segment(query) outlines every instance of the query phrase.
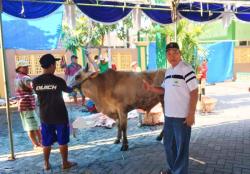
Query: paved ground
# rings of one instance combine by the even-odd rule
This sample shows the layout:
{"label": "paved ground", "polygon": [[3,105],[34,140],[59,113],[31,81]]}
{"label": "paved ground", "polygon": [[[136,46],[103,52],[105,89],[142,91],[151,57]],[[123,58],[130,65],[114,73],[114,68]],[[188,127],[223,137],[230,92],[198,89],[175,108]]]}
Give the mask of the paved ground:
{"label": "paved ground", "polygon": [[[154,141],[162,126],[138,128],[137,126],[137,119],[133,119],[129,120],[128,127],[129,142],[130,148],[128,152],[120,152],[120,145],[114,145],[113,142],[116,135],[116,129],[95,128],[91,128],[78,131],[77,138],[71,138],[69,155],[71,159],[78,162],[78,166],[66,171],[60,170],[60,158],[56,145],[54,148],[51,158],[52,170],[48,172],[43,171],[43,160],[41,152],[33,151],[30,143],[25,132],[23,132],[18,114],[14,111],[12,114],[15,150],[16,157],[16,161],[7,161],[9,150],[6,117],[3,111],[0,117],[0,174],[12,173],[33,174],[49,173],[92,174],[158,174],[161,169],[165,169],[165,158],[163,146],[160,142]],[[190,174],[250,174],[250,94],[247,90],[248,84],[240,82],[228,82],[207,87],[207,94],[218,99],[218,103],[214,112],[206,115],[197,115],[196,124],[193,128],[192,132],[190,154]],[[70,113],[74,113],[71,108],[69,108]]]}

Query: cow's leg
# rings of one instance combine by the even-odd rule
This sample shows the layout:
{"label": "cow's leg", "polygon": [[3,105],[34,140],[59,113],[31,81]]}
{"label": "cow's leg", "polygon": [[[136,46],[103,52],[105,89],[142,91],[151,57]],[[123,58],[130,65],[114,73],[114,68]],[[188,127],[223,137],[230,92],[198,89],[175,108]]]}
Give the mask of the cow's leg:
{"label": "cow's leg", "polygon": [[[163,138],[164,135],[163,135],[163,128],[160,133],[157,137],[156,139],[157,141],[161,141]],[[164,112],[164,98],[163,95],[162,96],[160,96],[160,102],[161,102],[161,105],[163,109],[163,113],[166,113]],[[166,119],[164,118],[164,119]],[[165,117],[165,116],[164,116]]]}
{"label": "cow's leg", "polygon": [[119,144],[120,143],[121,135],[121,130],[120,121],[118,118],[116,122],[117,122],[117,138],[114,142],[114,144]]}
{"label": "cow's leg", "polygon": [[129,146],[128,147],[127,132],[127,117],[125,113],[121,113],[123,114],[119,116],[121,116],[120,119],[121,119],[120,121],[120,125],[123,137],[121,151],[127,151]]}
{"label": "cow's leg", "polygon": [[163,130],[162,130],[159,135],[158,135],[156,139],[157,141],[161,141],[163,138]]}

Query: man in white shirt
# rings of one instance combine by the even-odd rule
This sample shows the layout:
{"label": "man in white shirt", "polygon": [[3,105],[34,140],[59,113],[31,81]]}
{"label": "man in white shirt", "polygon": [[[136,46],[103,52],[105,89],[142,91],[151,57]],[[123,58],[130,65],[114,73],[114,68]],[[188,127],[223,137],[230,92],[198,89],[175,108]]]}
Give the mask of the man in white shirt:
{"label": "man in white shirt", "polygon": [[165,124],[164,125],[164,145],[166,153],[168,168],[166,172],[162,173],[173,174],[188,174],[189,147],[191,132],[191,127],[195,122],[195,111],[198,98],[198,86],[196,76],[191,66],[181,60],[181,53],[178,44],[174,42],[170,42],[166,47],[167,57],[168,62],[172,65],[170,68],[166,70],[165,77],[161,87],[154,87],[144,80],[144,85],[147,90],[164,95]]}

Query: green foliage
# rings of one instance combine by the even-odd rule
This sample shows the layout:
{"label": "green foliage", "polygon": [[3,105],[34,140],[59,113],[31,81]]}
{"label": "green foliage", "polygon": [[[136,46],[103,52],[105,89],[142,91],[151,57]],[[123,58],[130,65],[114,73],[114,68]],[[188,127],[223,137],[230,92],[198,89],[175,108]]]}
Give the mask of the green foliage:
{"label": "green foliage", "polygon": [[164,35],[172,38],[173,36],[174,38],[174,32],[172,28],[173,27],[165,26],[161,26],[158,24],[153,24],[148,27],[149,28],[144,28],[140,30],[141,33],[145,35],[145,36],[150,42],[155,41],[156,37],[156,34],[159,33],[162,35]]}
{"label": "green foliage", "polygon": [[110,32],[114,31],[116,28],[117,27],[116,24],[109,25],[105,25],[101,23],[93,23],[93,38],[91,44],[93,46],[103,46],[104,40],[104,36]]}
{"label": "green foliage", "polygon": [[67,50],[73,51],[79,48],[87,46],[87,45],[95,47],[99,47],[103,46],[104,40],[104,36],[110,32],[115,31],[117,32],[117,36],[122,40],[125,40],[127,36],[127,30],[132,27],[132,19],[133,18],[129,17],[123,21],[122,20],[122,24],[118,24],[106,25],[101,23],[91,22],[90,22],[88,18],[84,17],[78,17],[76,20],[76,24],[75,29],[70,28],[67,23],[64,22],[63,25],[61,37],[61,42],[62,40],[63,45],[66,49]]}
{"label": "green foliage", "polygon": [[91,43],[92,38],[91,36],[93,31],[91,29],[88,21],[87,18],[83,17],[81,17],[76,19],[76,25],[75,29],[71,29],[68,25],[68,24],[64,22],[63,24],[61,36],[61,40],[63,44],[63,45],[66,49],[67,50],[73,51],[88,44],[90,41]]}
{"label": "green foliage", "polygon": [[199,49],[198,38],[198,37],[201,33],[204,26],[199,25],[197,24],[193,24],[185,20],[181,20],[178,24],[177,31],[177,40],[181,45],[181,50],[183,59],[188,63],[192,65],[195,70],[197,69],[197,67],[199,64],[197,56],[197,50]]}
{"label": "green foliage", "polygon": [[122,40],[126,40],[127,38],[127,36],[128,32],[127,34],[128,29],[132,28],[133,27],[132,18],[130,15],[128,18],[124,19],[121,23],[117,25],[116,31],[117,33],[117,37]]}
{"label": "green foliage", "polygon": [[166,35],[161,33],[157,33],[156,36],[156,52],[157,58],[156,60],[157,68],[166,68],[167,63],[166,60],[166,53],[165,49],[166,45]]}
{"label": "green foliage", "polygon": [[[177,31],[177,41],[180,45],[183,58],[186,62],[192,65],[194,69],[196,69],[199,63],[197,59],[197,51],[199,48],[198,40],[198,36],[202,34],[202,29],[206,26],[204,25],[200,25],[191,23],[186,20],[180,20],[179,22],[178,20]],[[174,41],[174,25],[162,26],[161,26],[157,24],[154,24],[149,27],[141,30],[139,31],[142,33],[146,36],[149,41],[155,41],[155,37],[157,33],[161,33],[161,35],[163,35],[167,36],[169,40]]]}

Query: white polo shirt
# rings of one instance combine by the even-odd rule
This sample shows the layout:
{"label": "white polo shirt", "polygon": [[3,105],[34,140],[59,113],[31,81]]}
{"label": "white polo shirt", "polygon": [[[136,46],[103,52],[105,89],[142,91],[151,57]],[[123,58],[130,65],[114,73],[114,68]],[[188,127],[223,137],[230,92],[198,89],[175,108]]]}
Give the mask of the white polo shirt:
{"label": "white polo shirt", "polygon": [[198,86],[198,85],[195,73],[191,66],[180,60],[179,64],[172,68],[167,69],[165,75],[165,79],[163,82],[161,86],[165,89],[164,97],[165,107],[164,105],[165,112],[165,116],[170,117],[184,118],[187,116],[189,108],[190,92],[199,87]]}

